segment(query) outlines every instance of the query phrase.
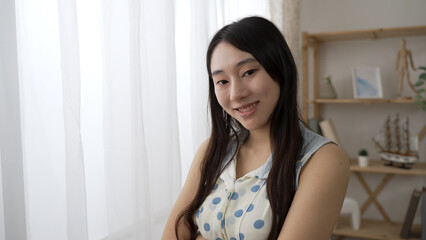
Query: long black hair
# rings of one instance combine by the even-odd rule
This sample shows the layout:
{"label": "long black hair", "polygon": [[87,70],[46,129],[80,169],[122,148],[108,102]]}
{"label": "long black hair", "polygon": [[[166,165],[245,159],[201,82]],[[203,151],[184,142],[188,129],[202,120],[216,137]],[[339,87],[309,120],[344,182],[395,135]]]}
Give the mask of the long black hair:
{"label": "long black hair", "polygon": [[207,68],[209,76],[209,101],[212,124],[211,134],[206,152],[200,168],[201,174],[200,182],[194,199],[185,210],[181,212],[176,221],[175,230],[177,236],[178,230],[177,225],[182,221],[191,233],[191,240],[196,238],[197,227],[194,221],[193,216],[213,189],[214,185],[220,174],[230,138],[235,137],[239,145],[237,135],[239,131],[247,131],[243,126],[224,111],[216,98],[211,72],[211,59],[214,49],[222,42],[228,43],[242,51],[250,53],[264,68],[274,81],[278,82],[280,89],[280,96],[270,119],[270,133],[271,149],[273,153],[272,166],[267,179],[267,192],[272,212],[272,227],[267,240],[277,239],[290,207],[295,194],[296,164],[303,144],[303,140],[300,125],[300,116],[297,101],[298,80],[296,64],[288,46],[283,36],[277,27],[270,21],[260,17],[247,17],[223,27],[214,36],[209,45],[206,58]]}

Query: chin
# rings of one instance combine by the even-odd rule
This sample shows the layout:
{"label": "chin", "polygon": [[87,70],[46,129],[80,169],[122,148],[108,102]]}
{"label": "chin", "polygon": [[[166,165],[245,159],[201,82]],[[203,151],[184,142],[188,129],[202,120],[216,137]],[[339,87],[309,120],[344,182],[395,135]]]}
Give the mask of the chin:
{"label": "chin", "polygon": [[265,125],[261,124],[263,125],[257,124],[242,124],[244,128],[248,130],[249,131],[253,131],[265,128]]}
{"label": "chin", "polygon": [[252,121],[239,121],[244,128],[250,131],[265,130],[269,131],[270,125],[270,121],[269,121],[265,119],[249,119]]}

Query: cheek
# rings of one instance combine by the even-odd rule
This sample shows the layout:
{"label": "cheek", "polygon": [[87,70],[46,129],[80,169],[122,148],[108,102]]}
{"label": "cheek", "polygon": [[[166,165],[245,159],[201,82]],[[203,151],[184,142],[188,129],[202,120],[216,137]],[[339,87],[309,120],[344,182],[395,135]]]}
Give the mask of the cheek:
{"label": "cheek", "polygon": [[275,92],[275,99],[276,97],[275,101],[277,102],[280,96],[280,86],[278,85],[276,85]]}
{"label": "cheek", "polygon": [[217,99],[219,103],[222,107],[222,108],[226,108],[228,101],[229,103],[226,92],[222,90],[216,90],[215,93]]}
{"label": "cheek", "polygon": [[270,104],[274,105],[274,108],[279,98],[280,94],[280,88],[278,84],[274,82],[272,82],[267,85],[268,86],[263,86],[262,93],[264,96],[268,96],[268,97]]}

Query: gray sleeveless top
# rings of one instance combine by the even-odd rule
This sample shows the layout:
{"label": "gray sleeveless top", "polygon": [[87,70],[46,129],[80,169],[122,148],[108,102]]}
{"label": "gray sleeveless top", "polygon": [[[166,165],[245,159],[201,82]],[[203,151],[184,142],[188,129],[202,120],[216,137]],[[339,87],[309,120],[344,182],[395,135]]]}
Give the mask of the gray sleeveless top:
{"label": "gray sleeveless top", "polygon": [[[266,239],[270,231],[272,222],[272,214],[266,190],[266,180],[272,165],[272,154],[268,159],[261,167],[250,172],[238,179],[236,179],[235,167],[236,159],[232,157],[237,150],[237,144],[235,139],[229,144],[224,166],[231,161],[224,170],[217,181],[212,191],[198,210],[194,218],[201,234],[206,238],[210,240],[259,240]],[[300,172],[303,166],[318,149],[331,141],[311,131],[300,124],[304,141],[302,149],[302,153],[297,162],[296,169],[296,190],[298,186]],[[238,136],[240,141],[244,141],[248,135],[248,132],[243,132]]]}

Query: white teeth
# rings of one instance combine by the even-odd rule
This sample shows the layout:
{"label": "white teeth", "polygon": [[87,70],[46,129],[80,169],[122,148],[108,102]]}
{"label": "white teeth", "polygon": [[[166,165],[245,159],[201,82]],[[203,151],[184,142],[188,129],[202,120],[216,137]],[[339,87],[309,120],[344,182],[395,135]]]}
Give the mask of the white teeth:
{"label": "white teeth", "polygon": [[241,112],[245,112],[250,110],[254,108],[256,104],[253,104],[245,108],[239,108],[238,110]]}

